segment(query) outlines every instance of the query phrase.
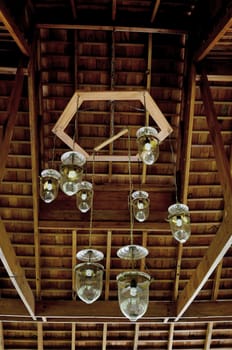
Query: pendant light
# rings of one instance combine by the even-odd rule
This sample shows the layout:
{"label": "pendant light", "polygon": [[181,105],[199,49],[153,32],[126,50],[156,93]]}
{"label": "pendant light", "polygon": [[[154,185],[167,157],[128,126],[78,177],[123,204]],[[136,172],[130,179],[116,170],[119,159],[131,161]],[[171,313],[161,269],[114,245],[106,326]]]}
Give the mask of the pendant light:
{"label": "pendant light", "polygon": [[190,218],[189,207],[186,205],[178,201],[178,191],[177,182],[176,165],[174,159],[174,153],[172,144],[170,139],[169,138],[170,149],[171,147],[172,158],[174,166],[174,181],[175,189],[176,203],[173,204],[169,206],[168,211],[168,216],[167,221],[169,222],[171,231],[174,238],[180,243],[185,243],[189,238],[191,234]]}
{"label": "pendant light", "polygon": [[102,291],[103,279],[103,274],[104,266],[96,262],[102,260],[104,256],[102,252],[91,248],[89,248],[79,251],[76,256],[78,260],[85,261],[75,266],[75,270],[76,292],[79,298],[86,303],[90,304],[97,300],[100,296]]}
{"label": "pendant light", "polygon": [[93,192],[93,187],[91,183],[87,181],[81,181],[81,182],[77,184],[77,185],[76,204],[78,209],[83,213],[86,213],[91,208]]}
{"label": "pendant light", "polygon": [[185,243],[187,241],[191,234],[190,221],[189,209],[187,205],[180,203],[176,203],[170,206],[169,205],[168,212],[169,214],[168,219],[172,233],[174,238],[181,243]]}
{"label": "pendant light", "polygon": [[151,278],[148,274],[134,269],[134,262],[135,260],[144,258],[148,253],[147,249],[141,246],[132,244],[127,246],[120,248],[117,252],[118,257],[125,259],[129,259],[132,264],[132,270],[126,271],[121,273],[117,276],[118,294],[118,299],[121,312],[131,321],[136,321],[144,315],[147,310],[149,302],[149,287]]}
{"label": "pendant light", "polygon": [[137,221],[142,222],[143,222],[148,218],[149,214],[149,206],[150,202],[148,193],[146,191],[138,190],[139,191],[134,191],[131,196],[132,198],[132,208],[134,217]]}
{"label": "pendant light", "polygon": [[158,159],[159,153],[159,141],[157,137],[158,132],[157,131],[154,127],[146,126],[139,129],[138,129],[136,134],[138,147],[139,156],[143,163],[147,165],[149,165],[154,164],[157,159]]}
{"label": "pendant light", "polygon": [[[87,207],[90,209],[90,217],[89,240],[89,244],[88,248],[80,251],[76,254],[77,259],[84,262],[76,265],[74,269],[75,275],[76,293],[81,300],[86,303],[90,304],[97,300],[100,296],[102,292],[103,280],[103,276],[104,266],[97,262],[101,260],[105,257],[102,252],[92,248],[92,237],[93,215],[93,195],[94,173],[94,163],[95,157],[93,153],[92,174],[92,184],[86,181],[84,181],[77,186],[78,193],[77,197],[80,210],[84,208],[85,211]],[[86,194],[82,198],[80,192]],[[87,194],[88,191],[92,193]]]}
{"label": "pendant light", "polygon": [[46,203],[50,203],[55,200],[58,194],[59,186],[59,184],[61,176],[59,172],[53,169],[46,169],[41,172],[40,183],[40,196],[42,200]]}
{"label": "pendant light", "polygon": [[78,152],[70,151],[63,154],[62,153],[61,159],[60,172],[61,176],[60,183],[60,187],[65,194],[69,196],[71,196],[77,193],[78,189],[78,183],[81,182],[83,173],[83,165],[85,164],[86,160],[85,156]]}

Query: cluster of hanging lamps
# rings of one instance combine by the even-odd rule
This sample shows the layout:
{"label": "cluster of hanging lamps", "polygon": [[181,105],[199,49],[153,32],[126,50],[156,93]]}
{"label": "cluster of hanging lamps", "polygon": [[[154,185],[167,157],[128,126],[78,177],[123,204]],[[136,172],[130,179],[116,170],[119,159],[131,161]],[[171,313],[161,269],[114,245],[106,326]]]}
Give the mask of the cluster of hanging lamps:
{"label": "cluster of hanging lamps", "polygon": [[87,212],[90,208],[92,200],[92,184],[87,181],[82,181],[83,173],[83,169],[86,159],[84,155],[78,152],[70,151],[62,154],[61,159],[61,163],[59,168],[59,172],[53,169],[46,169],[41,172],[40,181],[40,196],[42,200],[46,203],[50,203],[55,200],[58,194],[59,188],[68,196],[72,196],[76,194],[78,200],[76,200],[78,209],[82,212]]}

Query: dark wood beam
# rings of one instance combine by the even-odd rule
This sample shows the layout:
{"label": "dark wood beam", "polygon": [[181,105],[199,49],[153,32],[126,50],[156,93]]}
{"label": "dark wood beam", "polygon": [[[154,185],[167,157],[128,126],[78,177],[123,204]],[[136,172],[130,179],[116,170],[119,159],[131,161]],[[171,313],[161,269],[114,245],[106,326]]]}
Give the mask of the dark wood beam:
{"label": "dark wood beam", "polygon": [[3,23],[11,35],[13,39],[23,54],[27,56],[30,56],[30,48],[26,40],[16,24],[11,15],[5,4],[4,0],[0,0],[0,19]]}
{"label": "dark wood beam", "polygon": [[210,90],[206,74],[207,73],[203,72],[200,86],[208,124],[209,131],[210,133],[220,179],[223,191],[225,205],[223,221],[209,247],[205,255],[195,270],[187,284],[181,293],[177,301],[177,314],[176,321],[179,319],[191,304],[208,279],[228,250],[231,246],[232,242],[232,220],[231,216],[232,206],[232,183],[230,173],[229,161],[226,156],[223,141],[214,107],[213,101]]}
{"label": "dark wood beam", "polygon": [[0,222],[0,258],[8,274],[11,281],[18,293],[22,301],[33,320],[35,317],[35,302],[32,290],[31,289],[25,276],[25,273],[20,264],[7,232],[6,233],[5,227],[1,219]]}
{"label": "dark wood beam", "polygon": [[[52,322],[79,322],[102,323],[107,322],[114,323],[121,322],[125,323],[129,322],[121,312],[119,306],[118,301],[97,301],[93,304],[87,305],[80,301],[76,301],[72,300],[68,301],[55,300],[55,301],[48,300],[46,301],[37,301],[35,311],[37,321]],[[220,322],[232,319],[231,313],[232,305],[232,301],[202,301],[200,302],[194,302],[183,316],[181,322],[203,322],[207,319],[210,321],[215,319]],[[168,318],[172,323],[176,315],[175,302],[150,301],[148,309],[146,313],[139,321],[141,323],[146,323],[153,322],[162,323]],[[22,302],[18,299],[8,299],[0,298],[0,319],[2,320],[19,319],[28,320],[28,314]]]}
{"label": "dark wood beam", "polygon": [[214,27],[210,32],[208,35],[207,39],[203,41],[201,45],[196,51],[194,55],[194,59],[197,63],[198,62],[204,59],[207,55],[215,46],[232,25],[232,7],[230,4],[230,7],[226,9],[225,13]]}

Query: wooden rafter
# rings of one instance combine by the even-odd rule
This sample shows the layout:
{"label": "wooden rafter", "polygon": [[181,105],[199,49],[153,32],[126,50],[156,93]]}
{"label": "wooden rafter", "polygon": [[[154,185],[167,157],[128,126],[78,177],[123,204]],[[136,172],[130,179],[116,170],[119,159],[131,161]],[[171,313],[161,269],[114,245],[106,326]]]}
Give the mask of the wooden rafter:
{"label": "wooden rafter", "polygon": [[18,293],[25,306],[31,317],[35,320],[35,302],[32,290],[31,289],[25,276],[25,273],[20,264],[15,253],[15,251],[12,245],[2,220],[0,220],[0,257],[5,268],[9,276],[9,277]]}
{"label": "wooden rafter", "polygon": [[[125,317],[121,312],[117,301],[98,301],[91,305],[87,305],[80,301],[65,301],[57,300],[53,301],[37,301],[35,305],[36,317],[40,317],[48,322],[84,322],[101,323],[108,322],[112,323],[123,322],[125,323]],[[232,321],[231,311],[232,307],[232,301],[201,301],[199,302],[193,302],[183,317],[182,322],[211,321],[223,322],[227,320]],[[175,311],[175,302],[150,301],[148,309],[146,313],[139,323],[148,322],[163,322],[166,318],[170,319],[170,323],[173,323],[176,314]],[[22,302],[18,299],[6,299],[2,298],[0,301],[0,320],[21,319],[28,320],[29,316],[27,311],[23,306]]]}
{"label": "wooden rafter", "polygon": [[23,35],[16,24],[8,10],[3,0],[0,0],[0,19],[4,24],[7,30],[8,30],[12,37],[15,42],[23,54],[30,56],[31,51],[29,46]]}
{"label": "wooden rafter", "polygon": [[176,321],[180,318],[192,302],[197,295],[230,247],[232,242],[232,235],[231,230],[232,220],[230,215],[232,208],[232,182],[231,180],[229,163],[225,151],[223,141],[214,107],[213,101],[210,90],[206,74],[202,71],[201,90],[206,115],[217,165],[224,197],[225,207],[223,221],[213,240],[201,262],[200,262],[183,291],[181,293],[177,303],[177,314]]}
{"label": "wooden rafter", "polygon": [[159,8],[160,4],[160,0],[155,0],[155,3],[153,8],[152,15],[150,21],[152,24],[154,21]]}
{"label": "wooden rafter", "polygon": [[5,169],[8,156],[11,142],[13,134],[14,128],[16,122],[19,105],[22,93],[23,88],[24,74],[22,67],[19,67],[17,70],[13,88],[10,97],[8,105],[7,116],[7,123],[5,129],[3,133],[3,138],[1,144],[1,149],[5,151],[0,153],[0,182],[3,180],[4,174]]}
{"label": "wooden rafter", "polygon": [[35,255],[35,261],[36,283],[36,297],[40,299],[41,287],[41,282],[40,259],[40,238],[38,225],[39,207],[38,200],[39,202],[39,193],[38,176],[39,170],[38,151],[39,147],[38,142],[38,130],[37,117],[38,113],[36,100],[35,77],[35,63],[32,58],[29,63],[28,70],[28,82],[29,110],[30,118],[29,118],[31,134],[31,156],[32,178],[32,185],[33,207],[33,223],[34,233]]}
{"label": "wooden rafter", "polygon": [[5,349],[4,342],[4,335],[3,328],[3,324],[0,320],[0,349],[3,350]]}
{"label": "wooden rafter", "polygon": [[197,50],[194,55],[194,59],[198,62],[204,59],[207,55],[217,44],[223,36],[228,30],[232,25],[232,7],[230,4],[230,7],[226,10],[225,14],[220,20],[217,25],[213,28],[208,36],[207,40],[204,40],[200,47]]}

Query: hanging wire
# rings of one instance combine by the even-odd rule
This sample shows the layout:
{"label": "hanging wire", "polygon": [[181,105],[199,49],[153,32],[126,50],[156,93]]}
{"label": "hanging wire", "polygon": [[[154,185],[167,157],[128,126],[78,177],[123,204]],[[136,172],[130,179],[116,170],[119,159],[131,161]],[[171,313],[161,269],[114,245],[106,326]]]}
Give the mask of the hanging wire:
{"label": "hanging wire", "polygon": [[176,172],[177,174],[176,168],[175,155],[174,151],[173,146],[170,135],[169,134],[168,140],[169,138],[169,144],[171,152],[171,160],[173,164],[173,171],[174,179],[175,195],[176,203],[180,202],[178,200],[178,192],[177,179]]}
{"label": "hanging wire", "polygon": [[93,222],[93,205],[94,189],[94,184],[95,168],[95,152],[93,152],[92,161],[92,193],[91,200],[90,215],[90,219],[89,236],[89,248],[93,247],[92,246],[92,238]]}
{"label": "hanging wire", "polygon": [[130,244],[133,245],[133,227],[134,223],[132,203],[132,199],[133,185],[132,180],[131,163],[131,143],[130,130],[128,127],[128,164],[129,182],[129,202],[130,220]]}
{"label": "hanging wire", "polygon": [[52,152],[52,156],[51,167],[53,170],[54,166],[55,152],[56,146],[56,133],[53,138],[53,143]]}
{"label": "hanging wire", "polygon": [[75,147],[75,142],[76,142],[78,134],[77,136],[77,132],[78,125],[79,109],[79,101],[80,97],[78,94],[77,98],[76,111],[74,121],[74,126],[73,141],[73,151]]}

